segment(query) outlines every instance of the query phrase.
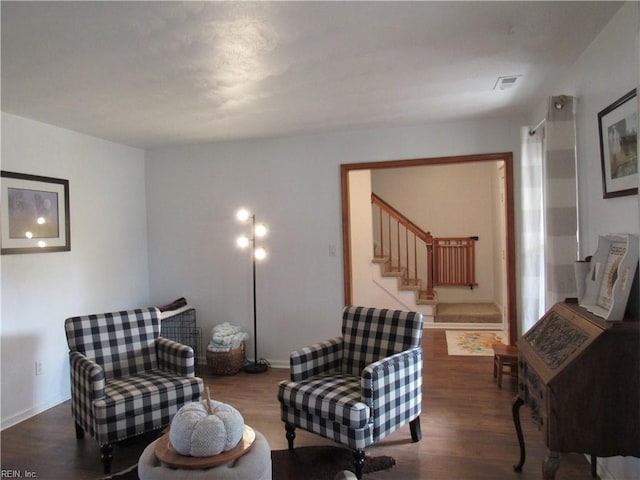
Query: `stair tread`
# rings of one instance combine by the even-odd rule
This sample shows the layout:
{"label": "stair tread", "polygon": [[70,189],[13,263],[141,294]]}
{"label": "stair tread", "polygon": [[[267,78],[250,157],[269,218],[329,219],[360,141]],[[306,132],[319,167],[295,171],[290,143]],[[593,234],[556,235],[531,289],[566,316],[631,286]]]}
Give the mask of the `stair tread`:
{"label": "stair tread", "polygon": [[500,311],[495,303],[485,302],[477,303],[441,303],[438,305],[435,322],[461,323],[502,323],[502,316]]}
{"label": "stair tread", "polygon": [[387,270],[382,273],[383,276],[388,277],[399,277],[403,275],[405,273],[402,271]]}
{"label": "stair tread", "polygon": [[372,259],[372,263],[380,265],[381,276],[388,278],[398,278],[398,291],[411,291],[415,293],[415,305],[435,306],[438,302],[436,292],[434,294],[431,298],[426,297],[426,292],[421,289],[422,281],[418,278],[404,278],[406,272],[406,268],[400,267],[395,267],[389,268],[389,257],[381,257],[377,256]]}

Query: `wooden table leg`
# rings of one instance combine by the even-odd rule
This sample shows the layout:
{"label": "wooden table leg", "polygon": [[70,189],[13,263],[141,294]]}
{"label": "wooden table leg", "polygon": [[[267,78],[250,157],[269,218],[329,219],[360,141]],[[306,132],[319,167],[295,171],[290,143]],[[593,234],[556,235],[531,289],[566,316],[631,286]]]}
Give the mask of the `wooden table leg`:
{"label": "wooden table leg", "polygon": [[555,475],[559,467],[560,463],[560,456],[559,452],[550,451],[548,455],[544,461],[542,465],[543,472],[543,480],[555,480]]}
{"label": "wooden table leg", "polygon": [[526,456],[524,440],[520,419],[519,412],[520,407],[525,403],[518,395],[512,407],[512,413],[514,424],[516,431],[520,449],[520,458],[518,464],[514,466],[514,471],[521,472],[524,464]]}

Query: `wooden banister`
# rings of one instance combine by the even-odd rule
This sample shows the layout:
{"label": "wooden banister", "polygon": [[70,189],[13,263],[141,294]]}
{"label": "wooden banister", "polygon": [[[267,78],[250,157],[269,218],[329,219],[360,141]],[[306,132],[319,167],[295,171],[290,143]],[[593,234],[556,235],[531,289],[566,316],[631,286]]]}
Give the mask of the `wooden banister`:
{"label": "wooden banister", "polygon": [[[403,285],[420,288],[420,277],[427,278],[426,287],[426,298],[433,298],[433,278],[431,265],[433,240],[430,234],[424,231],[400,212],[374,193],[371,193],[371,203],[379,209],[378,215],[379,219],[378,225],[379,231],[379,256],[385,258],[387,274],[401,275]],[[419,252],[418,246],[419,242],[423,253],[424,262],[418,262]],[[420,275],[419,270],[425,274]]]}
{"label": "wooden banister", "polygon": [[[371,203],[379,209],[377,226],[379,230],[379,257],[384,258],[387,272],[394,275],[402,275],[404,285],[420,286],[420,278],[425,279],[424,298],[431,300],[435,298],[434,286],[467,286],[473,289],[477,284],[475,280],[475,242],[479,237],[460,237],[434,238],[430,232],[426,232],[375,193],[371,193]],[[419,251],[418,242],[422,245]],[[419,254],[422,259],[418,261]]]}
{"label": "wooden banister", "polygon": [[396,219],[401,224],[415,235],[426,243],[428,234],[405,216],[373,192],[371,195],[371,202],[379,207],[383,211],[387,213],[391,217]]}

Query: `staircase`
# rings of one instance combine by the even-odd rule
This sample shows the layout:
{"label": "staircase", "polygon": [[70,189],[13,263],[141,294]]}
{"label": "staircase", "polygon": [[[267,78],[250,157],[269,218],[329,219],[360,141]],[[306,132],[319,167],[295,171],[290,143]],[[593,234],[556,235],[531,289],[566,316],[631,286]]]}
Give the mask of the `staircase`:
{"label": "staircase", "polygon": [[382,288],[406,308],[419,311],[425,315],[425,320],[434,322],[439,298],[433,286],[461,286],[473,289],[477,284],[475,280],[475,242],[479,237],[447,238],[434,238],[430,232],[426,232],[378,196],[371,193],[374,245],[374,257],[372,261],[372,279]]}
{"label": "staircase", "polygon": [[417,291],[417,302],[433,302],[435,295],[433,288],[433,238],[429,232],[425,232],[401,213],[378,196],[373,193],[371,194],[374,242],[374,257],[373,262],[381,265],[382,276],[399,278],[399,288],[404,290],[408,289]]}
{"label": "staircase", "polygon": [[424,317],[425,324],[438,325],[449,328],[479,328],[483,329],[490,328],[502,328],[502,313],[495,303],[478,302],[470,303],[441,303],[435,290],[433,299],[426,298],[418,285],[410,283],[405,283],[404,273],[399,271],[386,271],[387,260],[383,258],[374,258],[371,265],[371,279],[395,301],[399,303],[401,308],[422,313]]}
{"label": "staircase", "polygon": [[394,267],[390,262],[388,257],[374,257],[372,263],[379,266],[381,276],[386,278],[397,279],[396,284],[399,291],[411,292],[416,305],[437,305],[437,292],[434,291],[432,295],[428,297],[426,289],[421,288],[424,282],[419,278],[411,277],[411,273],[404,267]]}
{"label": "staircase", "polygon": [[382,258],[375,258],[371,264],[371,280],[395,302],[399,304],[398,308],[419,312],[423,314],[425,323],[434,323],[436,314],[437,297],[431,300],[421,298],[420,293],[419,286],[406,284],[403,279],[403,274],[396,271],[386,271],[386,261]]}

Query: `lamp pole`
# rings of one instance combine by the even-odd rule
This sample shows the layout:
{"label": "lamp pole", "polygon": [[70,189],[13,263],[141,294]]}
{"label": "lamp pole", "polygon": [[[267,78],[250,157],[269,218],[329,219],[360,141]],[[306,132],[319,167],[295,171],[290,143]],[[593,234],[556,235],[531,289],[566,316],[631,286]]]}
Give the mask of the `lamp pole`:
{"label": "lamp pole", "polygon": [[254,343],[254,362],[247,364],[244,368],[244,372],[253,374],[258,373],[264,373],[269,369],[267,364],[258,362],[257,339],[257,318],[256,295],[256,262],[255,233],[255,214],[252,214],[252,235],[251,239],[252,243],[252,263],[253,285],[253,311]]}

